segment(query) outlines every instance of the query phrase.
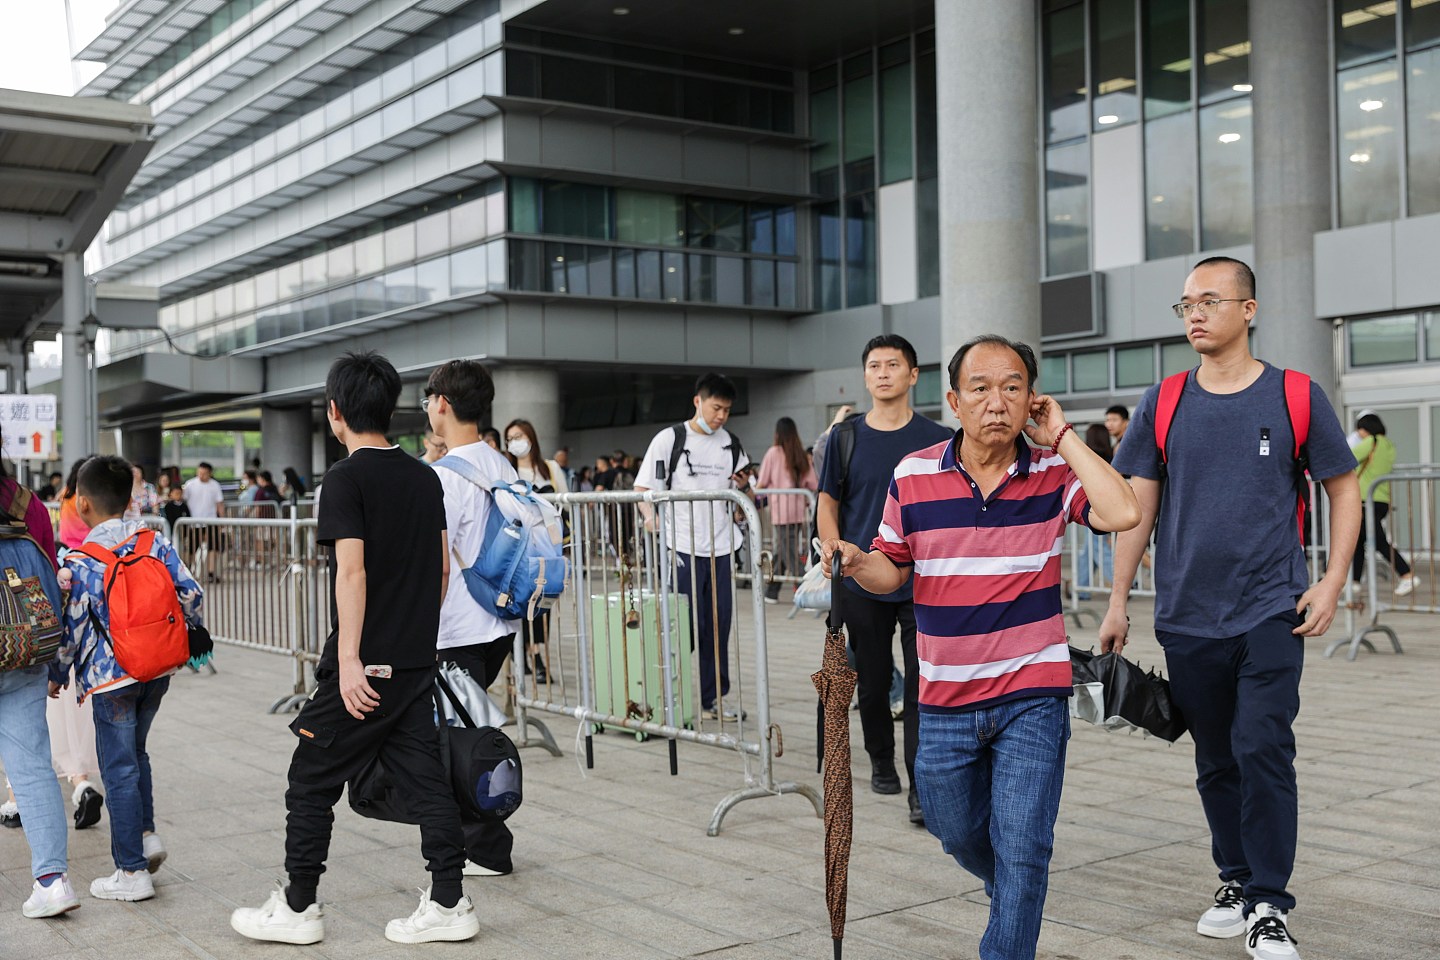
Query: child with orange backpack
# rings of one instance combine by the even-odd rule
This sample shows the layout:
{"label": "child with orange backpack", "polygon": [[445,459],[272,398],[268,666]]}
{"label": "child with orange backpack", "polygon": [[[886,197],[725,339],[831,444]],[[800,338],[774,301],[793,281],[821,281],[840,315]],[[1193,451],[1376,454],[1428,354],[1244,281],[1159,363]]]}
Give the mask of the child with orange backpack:
{"label": "child with orange backpack", "polygon": [[101,456],[87,461],[78,474],[77,510],[92,529],[83,544],[66,556],[61,585],[69,572],[71,585],[63,619],[64,635],[58,656],[51,669],[51,697],[67,684],[72,664],[79,701],[92,697],[99,760],[111,818],[112,854],[117,871],[91,883],[93,898],[138,902],[154,896],[152,877],[167,854],[155,831],[151,771],[145,740],[172,673],[192,658],[192,644],[209,644],[201,623],[202,591],[167,538],[139,522],[121,519],[131,497],[132,477],[130,463],[116,456]]}

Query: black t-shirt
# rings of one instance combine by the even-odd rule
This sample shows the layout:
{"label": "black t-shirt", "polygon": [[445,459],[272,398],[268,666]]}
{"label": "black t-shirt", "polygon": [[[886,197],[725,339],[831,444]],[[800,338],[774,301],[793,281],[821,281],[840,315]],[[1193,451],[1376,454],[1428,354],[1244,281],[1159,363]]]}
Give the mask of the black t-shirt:
{"label": "black t-shirt", "polygon": [[441,600],[440,582],[442,566],[441,532],[446,528],[442,486],[434,470],[397,447],[387,448],[361,448],[326,471],[317,520],[319,543],[330,546],[331,596],[331,630],[321,657],[321,666],[336,669],[338,662],[338,620],[335,592],[336,575],[335,542],[343,538],[364,540],[366,602],[359,654],[364,665],[387,665],[397,669],[434,666]]}

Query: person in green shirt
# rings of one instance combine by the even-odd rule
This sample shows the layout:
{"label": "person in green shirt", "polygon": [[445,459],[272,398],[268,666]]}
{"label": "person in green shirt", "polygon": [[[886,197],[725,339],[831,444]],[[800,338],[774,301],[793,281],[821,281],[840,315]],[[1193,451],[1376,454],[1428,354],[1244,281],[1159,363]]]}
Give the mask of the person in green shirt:
{"label": "person in green shirt", "polygon": [[[1356,432],[1361,440],[1351,449],[1357,461],[1357,470],[1361,492],[1365,495],[1376,478],[1392,472],[1397,456],[1395,445],[1387,436],[1384,422],[1374,413],[1366,413],[1357,420]],[[1391,494],[1389,482],[1377,485],[1371,495],[1374,501],[1376,529],[1375,533],[1376,547],[1381,556],[1390,559],[1400,578],[1394,590],[1396,596],[1407,596],[1420,582],[1403,555],[1389,543],[1383,524],[1390,508]],[[1353,562],[1352,575],[1355,583],[1359,584],[1366,564],[1366,533],[1363,515],[1360,536]]]}

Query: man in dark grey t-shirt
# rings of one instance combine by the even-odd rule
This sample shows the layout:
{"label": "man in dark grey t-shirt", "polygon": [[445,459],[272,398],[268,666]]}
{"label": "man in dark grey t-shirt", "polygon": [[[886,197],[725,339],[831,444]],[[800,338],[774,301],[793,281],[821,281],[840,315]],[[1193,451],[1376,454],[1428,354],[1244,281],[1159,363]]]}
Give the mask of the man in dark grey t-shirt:
{"label": "man in dark grey t-shirt", "polygon": [[1283,372],[1250,356],[1247,333],[1256,310],[1253,272],[1240,261],[1218,257],[1203,261],[1189,274],[1177,312],[1201,365],[1188,376],[1171,420],[1163,469],[1156,437],[1158,386],[1144,395],[1112,465],[1131,477],[1143,515],[1139,526],[1120,536],[1115,553],[1114,591],[1100,634],[1103,650],[1124,648],[1128,589],[1151,532],[1155,528],[1156,633],[1165,651],[1173,698],[1186,718],[1196,747],[1197,786],[1212,834],[1212,850],[1222,884],[1196,931],[1209,937],[1247,936],[1247,951],[1258,960],[1295,960],[1299,957],[1286,923],[1296,900],[1287,889],[1295,858],[1298,811],[1292,724],[1298,711],[1304,637],[1323,635],[1332,621],[1359,530],[1360,502],[1353,460],[1340,425],[1322,390],[1309,383],[1308,473],[1323,483],[1331,506],[1332,543],[1326,576],[1311,587],[1296,518],[1297,493],[1304,478],[1296,461]]}

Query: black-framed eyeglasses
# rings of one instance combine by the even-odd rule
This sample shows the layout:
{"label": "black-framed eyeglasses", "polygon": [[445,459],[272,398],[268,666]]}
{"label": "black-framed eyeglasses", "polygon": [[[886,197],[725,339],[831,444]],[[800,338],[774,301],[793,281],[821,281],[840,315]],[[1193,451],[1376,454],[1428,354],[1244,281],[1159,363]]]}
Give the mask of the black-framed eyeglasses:
{"label": "black-framed eyeglasses", "polygon": [[1247,298],[1210,298],[1191,303],[1177,303],[1170,307],[1178,319],[1185,320],[1192,311],[1204,318],[1210,318],[1216,315],[1220,304],[1231,302],[1245,303]]}
{"label": "black-framed eyeglasses", "polygon": [[422,411],[428,412],[433,399],[437,396],[443,396],[441,395],[430,395],[428,394],[421,398],[420,404]]}

